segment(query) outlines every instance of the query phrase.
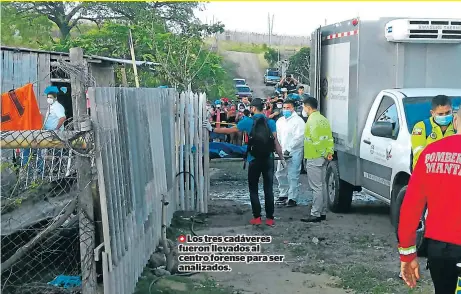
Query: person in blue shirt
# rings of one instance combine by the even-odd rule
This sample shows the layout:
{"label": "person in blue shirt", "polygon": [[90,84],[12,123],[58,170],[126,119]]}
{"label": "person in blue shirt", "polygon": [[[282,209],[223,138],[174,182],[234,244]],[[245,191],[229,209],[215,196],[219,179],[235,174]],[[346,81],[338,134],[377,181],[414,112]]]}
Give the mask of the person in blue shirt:
{"label": "person in blue shirt", "polygon": [[[264,193],[265,199],[266,225],[270,226],[274,226],[274,195],[273,191],[274,173],[274,155],[272,154],[266,159],[255,158],[249,153],[247,157],[248,165],[248,173],[249,191],[253,215],[253,219],[249,222],[254,225],[259,225],[262,223],[261,218],[261,206],[258,193],[258,188],[260,175],[262,174],[263,178]],[[202,124],[208,131],[220,134],[230,134],[240,132],[251,133],[254,123],[254,118],[265,117],[262,111],[263,111],[264,101],[259,98],[254,98],[250,105],[252,116],[253,119],[243,119],[238,123],[236,127],[228,128],[214,128],[214,130],[208,120]],[[276,125],[275,121],[271,119],[267,119],[267,124],[274,138],[275,148],[278,155],[281,160],[281,164],[285,167],[286,165],[280,144],[277,138]]]}

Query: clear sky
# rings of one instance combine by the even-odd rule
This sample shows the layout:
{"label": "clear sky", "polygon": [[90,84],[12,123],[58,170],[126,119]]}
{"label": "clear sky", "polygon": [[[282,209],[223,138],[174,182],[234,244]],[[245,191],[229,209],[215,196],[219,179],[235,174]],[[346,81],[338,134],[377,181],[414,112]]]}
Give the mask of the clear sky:
{"label": "clear sky", "polygon": [[215,20],[221,21],[228,30],[248,31],[262,33],[268,33],[268,13],[274,16],[273,34],[308,36],[319,25],[329,24],[358,17],[372,19],[383,17],[417,17],[440,18],[461,18],[461,2],[335,2],[291,2],[287,1],[273,2],[249,2],[213,2],[205,4],[206,10],[201,12],[197,12],[197,16],[204,22],[210,23],[214,15]]}

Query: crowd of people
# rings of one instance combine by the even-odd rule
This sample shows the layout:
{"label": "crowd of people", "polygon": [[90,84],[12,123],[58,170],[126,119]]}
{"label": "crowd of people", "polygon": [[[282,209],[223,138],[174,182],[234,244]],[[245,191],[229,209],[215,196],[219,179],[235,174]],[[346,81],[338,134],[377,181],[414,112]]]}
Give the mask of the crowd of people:
{"label": "crowd of people", "polygon": [[[207,101],[208,118],[211,124],[216,127],[226,127],[230,128],[237,125],[243,119],[251,117],[251,106],[252,98],[244,96],[234,100],[227,98],[219,99],[213,102]],[[302,103],[301,98],[304,93],[304,86],[297,86],[297,81],[293,79],[288,81],[284,80],[281,81],[282,88],[276,94],[266,98],[262,103],[263,107],[262,113],[266,117],[277,122],[283,115],[283,106],[285,101],[292,101],[292,105],[295,111]],[[228,135],[212,133],[210,137],[210,141],[216,141],[225,142],[240,146],[248,143],[248,138],[246,138],[242,132]]]}
{"label": "crowd of people", "polygon": [[[317,109],[318,105],[317,99],[303,93],[303,88],[298,88],[298,97],[289,99],[288,95],[266,100],[255,98],[249,104],[250,117],[245,116],[234,124],[230,126],[222,127],[217,122],[213,128],[211,121],[204,121],[204,127],[213,134],[230,136],[243,133],[247,135],[247,154],[245,158],[248,164],[248,176],[250,195],[253,213],[253,218],[250,223],[256,225],[261,224],[261,208],[258,193],[259,178],[262,174],[265,198],[266,224],[270,226],[274,226],[274,205],[273,180],[275,174],[278,184],[279,196],[276,202],[281,205],[292,207],[297,205],[299,194],[299,180],[303,159],[305,171],[308,175],[310,186],[314,194],[314,204],[310,214],[300,220],[306,222],[320,222],[326,220],[326,194],[324,180],[327,162],[332,160],[334,152],[333,138],[329,122]],[[295,107],[299,102],[302,106],[302,116],[295,111]],[[272,111],[268,111],[268,105],[273,103],[276,107]],[[277,165],[275,163],[274,152],[278,155]]]}

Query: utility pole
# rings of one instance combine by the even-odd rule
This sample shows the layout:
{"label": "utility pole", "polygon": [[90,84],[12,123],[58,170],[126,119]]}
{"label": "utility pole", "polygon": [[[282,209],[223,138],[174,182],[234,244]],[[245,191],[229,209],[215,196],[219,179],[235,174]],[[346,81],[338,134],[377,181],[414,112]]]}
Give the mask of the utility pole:
{"label": "utility pole", "polygon": [[274,20],[274,16],[272,13],[272,17],[269,12],[268,15],[268,25],[269,41],[269,47],[271,47],[272,43],[273,28]]}

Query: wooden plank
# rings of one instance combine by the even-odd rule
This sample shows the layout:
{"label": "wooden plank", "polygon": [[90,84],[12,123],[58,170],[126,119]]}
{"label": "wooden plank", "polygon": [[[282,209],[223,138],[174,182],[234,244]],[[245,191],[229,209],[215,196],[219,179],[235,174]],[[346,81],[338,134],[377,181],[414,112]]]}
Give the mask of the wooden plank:
{"label": "wooden plank", "polygon": [[204,102],[204,95],[202,92],[199,96],[198,111],[198,122],[199,120],[198,133],[199,140],[198,145],[198,154],[199,176],[198,174],[199,182],[199,187],[198,192],[199,190],[200,208],[200,212],[205,213],[207,212],[205,202],[204,195],[204,174],[203,165],[204,167],[203,161],[204,157],[203,156],[203,149],[204,141],[203,143],[204,131],[202,125],[204,118],[203,113],[204,115],[204,105],[207,105]]}
{"label": "wooden plank", "polygon": [[38,78],[39,80],[38,73],[38,54],[33,52],[29,54],[29,65],[27,69],[26,70],[28,74],[28,81],[32,83],[33,83],[33,87],[34,93],[38,101],[40,94],[38,91]]}
{"label": "wooden plank", "polygon": [[198,127],[199,123],[199,95],[194,93],[194,111],[193,115],[194,121],[194,131],[193,129],[194,143],[195,150],[194,157],[194,171],[195,185],[194,198],[196,194],[197,196],[196,203],[194,203],[197,211],[201,212],[201,204],[200,191],[199,162],[199,154],[200,150],[199,137],[199,133],[198,133],[200,128]]}
{"label": "wooden plank", "polygon": [[177,128],[178,108],[178,96],[176,91],[169,90],[167,98],[170,102],[170,108],[171,118],[170,123],[172,123],[171,130],[175,133],[171,137],[171,158],[172,156],[171,163],[175,166],[172,169],[172,175],[173,194],[172,194],[174,201],[175,205],[172,211],[176,211],[178,209],[179,197],[179,191],[176,184],[177,183],[176,179],[176,175],[179,169],[178,164],[179,164],[178,157],[179,152],[178,151],[178,136],[177,138],[178,132]]}
{"label": "wooden plank", "polygon": [[39,105],[40,110],[43,116],[46,112],[48,107],[46,100],[46,96],[44,93],[45,89],[51,84],[50,80],[51,76],[50,71],[51,71],[50,62],[50,54],[42,53],[38,55],[38,78],[37,97]]}
{"label": "wooden plank", "polygon": [[190,93],[186,91],[185,96],[185,108],[184,123],[185,127],[184,134],[185,138],[184,151],[185,169],[184,167],[185,177],[185,210],[191,210],[190,201],[190,173],[189,175],[190,169],[190,142],[189,129],[190,123],[189,125],[190,107]]}
{"label": "wooden plank", "polygon": [[2,93],[13,89],[14,88],[13,77],[13,52],[9,51],[2,51],[3,61],[2,60],[3,65],[2,72]]}
{"label": "wooden plank", "polygon": [[188,134],[189,140],[189,157],[190,167],[189,171],[191,175],[190,178],[190,210],[195,210],[195,178],[194,159],[194,155],[192,152],[192,148],[194,144],[194,115],[195,117],[194,110],[195,112],[194,105],[194,95],[191,91],[189,94],[189,105],[190,105],[188,117],[189,125],[189,130]]}
{"label": "wooden plank", "polygon": [[23,73],[22,68],[23,68],[22,64],[23,60],[22,55],[24,54],[15,52],[13,54],[13,68],[12,85],[12,89],[14,89],[23,86],[23,81],[24,83],[23,77]]}
{"label": "wooden plank", "polygon": [[180,193],[180,209],[185,211],[185,174],[183,173],[185,170],[185,152],[184,148],[185,144],[185,135],[184,137],[185,131],[185,93],[180,93],[180,105],[179,128],[179,137],[180,141],[179,143],[180,147],[179,160],[179,167],[178,173],[182,173],[178,177]]}
{"label": "wooden plank", "polygon": [[[204,169],[205,193],[204,198],[205,196],[205,204],[207,210],[209,200],[210,198],[210,186],[209,165],[209,161],[210,163],[209,154],[209,133],[210,132],[206,131],[204,137],[204,144],[205,142],[204,149]],[[204,103],[205,113],[204,115],[207,120],[209,119],[208,117],[208,113],[206,109],[206,95],[204,98]]]}

